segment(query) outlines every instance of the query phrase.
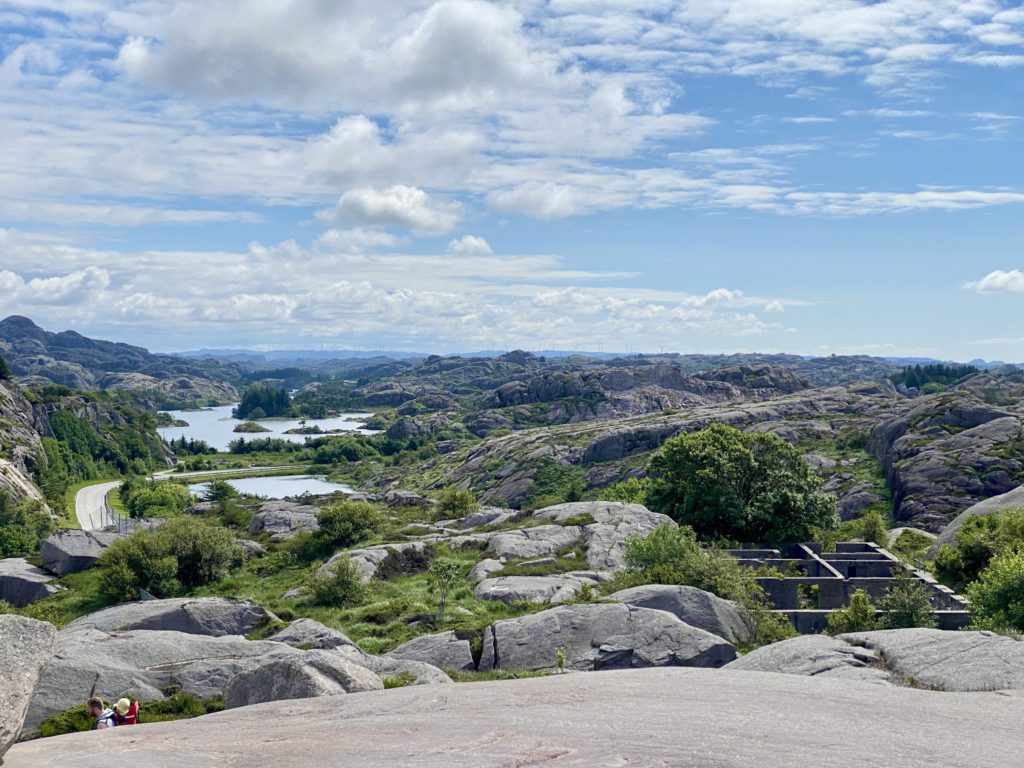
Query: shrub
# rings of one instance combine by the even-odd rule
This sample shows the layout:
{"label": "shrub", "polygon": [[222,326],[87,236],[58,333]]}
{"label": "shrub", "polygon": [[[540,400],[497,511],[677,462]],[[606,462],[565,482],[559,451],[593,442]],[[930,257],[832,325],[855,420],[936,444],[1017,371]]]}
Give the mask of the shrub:
{"label": "shrub", "polygon": [[888,629],[923,627],[935,627],[935,622],[927,589],[905,569],[899,568],[896,574],[896,584],[887,590],[879,602],[880,609],[885,612],[882,618],[882,627]]}
{"label": "shrub", "polygon": [[115,542],[103,553],[98,562],[102,569],[100,578],[101,592],[117,601],[137,599],[139,588],[159,597],[170,597],[224,579],[231,567],[242,562],[241,550],[235,545],[233,535],[222,527],[210,525],[199,519],[184,517],[170,520],[154,531],[142,531]]}
{"label": "shrub", "polygon": [[437,496],[436,512],[445,517],[464,517],[476,511],[479,506],[475,497],[470,490],[453,486],[445,489]]}
{"label": "shrub", "polygon": [[945,584],[959,591],[978,578],[996,556],[1024,548],[1024,508],[1004,509],[994,514],[967,518],[954,537],[953,543],[941,546],[934,561],[936,576]]}
{"label": "shrub", "polygon": [[1009,629],[1024,632],[1024,551],[1015,551],[995,557],[976,581],[967,588],[966,595],[970,601],[975,628],[1003,631]]}
{"label": "shrub", "polygon": [[885,519],[881,513],[876,511],[869,511],[862,516],[859,521],[860,525],[860,529],[859,534],[861,539],[866,542],[872,542],[883,548],[888,547],[888,528]]}
{"label": "shrub", "polygon": [[238,496],[238,492],[227,480],[215,479],[208,484],[203,495],[204,501],[223,503]]}
{"label": "shrub", "polygon": [[704,430],[669,439],[651,462],[653,478],[648,496],[652,508],[690,526],[704,539],[725,539],[747,542],[784,542],[809,540],[814,528],[835,528],[835,497],[817,494],[820,482],[798,450],[770,432],[749,434],[722,424],[713,424]]}
{"label": "shrub", "polygon": [[463,567],[458,561],[445,558],[436,558],[430,565],[428,573],[428,588],[430,593],[435,599],[437,607],[436,623],[440,624],[443,622],[449,595],[463,583]]}
{"label": "shrub", "polygon": [[648,494],[650,490],[651,482],[650,478],[631,478],[611,485],[599,491],[599,499],[606,501],[614,501],[647,505],[648,499]]}
{"label": "shrub", "polygon": [[360,572],[353,562],[345,556],[326,568],[326,573],[317,573],[311,584],[312,599],[316,604],[333,607],[341,607],[358,605],[365,600],[367,591]]}
{"label": "shrub", "polygon": [[868,594],[865,590],[859,589],[853,593],[848,607],[835,610],[829,614],[827,621],[826,632],[831,635],[835,635],[853,632],[870,631],[876,629],[878,625],[876,618],[876,608],[871,602]]}
{"label": "shrub", "polygon": [[40,541],[52,532],[55,527],[49,516],[43,512],[39,503],[29,498],[18,499],[7,493],[0,490],[0,558],[17,557],[25,557],[37,553]]}
{"label": "shrub", "polygon": [[178,515],[192,504],[192,494],[187,486],[175,481],[164,481],[146,480],[140,477],[132,477],[122,483],[119,493],[132,518],[172,517]]}
{"label": "shrub", "polygon": [[12,380],[12,373],[8,363],[1,355],[0,358],[0,380]]}
{"label": "shrub", "polygon": [[384,522],[382,514],[371,504],[366,502],[341,500],[333,503],[322,509],[318,515],[319,529],[314,535],[323,548],[330,550],[351,547],[380,530]]}

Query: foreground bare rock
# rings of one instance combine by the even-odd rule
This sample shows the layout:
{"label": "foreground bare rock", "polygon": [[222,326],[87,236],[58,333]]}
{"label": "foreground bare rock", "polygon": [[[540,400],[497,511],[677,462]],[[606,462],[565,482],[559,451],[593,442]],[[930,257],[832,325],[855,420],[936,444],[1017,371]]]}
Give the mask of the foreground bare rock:
{"label": "foreground bare rock", "polygon": [[0,763],[3,763],[3,755],[18,736],[34,690],[41,675],[52,654],[57,631],[51,624],[13,615],[0,615],[0,714]]}
{"label": "foreground bare rock", "polygon": [[838,680],[704,669],[658,669],[435,687],[413,687],[355,695],[277,702],[232,710],[184,722],[158,723],[101,734],[83,733],[19,744],[8,755],[8,768],[67,765],[129,765],[133,768],[305,768],[317,766],[452,768],[549,765],[572,768],[689,766],[693,768],[790,768],[794,766],[856,765],[860,768],[1006,768],[1020,764],[1020,724],[1024,719],[1024,699],[990,694],[939,693]]}

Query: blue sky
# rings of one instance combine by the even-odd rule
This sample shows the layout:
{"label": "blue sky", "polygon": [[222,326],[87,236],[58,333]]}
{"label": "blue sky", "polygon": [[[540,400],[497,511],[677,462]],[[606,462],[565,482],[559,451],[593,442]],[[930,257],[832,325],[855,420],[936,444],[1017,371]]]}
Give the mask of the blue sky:
{"label": "blue sky", "polygon": [[648,0],[439,0],[238,0],[220,3],[113,0],[0,0],[0,312],[27,314],[42,325],[173,350],[203,346],[388,348],[438,352],[521,347],[698,352],[777,351],[1024,360],[1024,8],[995,0]]}

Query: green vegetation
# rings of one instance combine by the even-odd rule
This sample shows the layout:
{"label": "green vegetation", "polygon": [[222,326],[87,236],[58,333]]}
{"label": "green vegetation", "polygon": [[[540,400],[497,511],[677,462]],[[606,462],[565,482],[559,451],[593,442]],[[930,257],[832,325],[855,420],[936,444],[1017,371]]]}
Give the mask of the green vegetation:
{"label": "green vegetation", "polygon": [[1004,632],[1009,631],[1024,632],[1024,551],[1017,550],[998,555],[992,559],[976,581],[967,586],[966,595],[970,601],[974,627]]}
{"label": "green vegetation", "polygon": [[0,356],[0,380],[9,381],[13,379],[13,375],[8,363],[3,356]]}
{"label": "green vegetation", "polygon": [[928,394],[940,391],[949,385],[967,376],[979,373],[980,369],[969,365],[955,365],[933,364],[923,366],[919,365],[905,367],[901,373],[890,376],[890,380],[897,386],[902,384],[909,388],[923,388],[929,385],[939,385],[935,387],[931,387],[932,391],[922,393]]}
{"label": "green vegetation", "polygon": [[534,477],[534,481],[523,502],[523,507],[527,509],[539,509],[563,503],[581,500],[585,489],[584,480],[585,470],[582,466],[561,464],[549,459],[544,459],[539,466]]}
{"label": "green vegetation", "polygon": [[872,542],[883,548],[888,548],[888,529],[887,522],[883,515],[877,511],[869,511],[859,518],[860,526],[859,537],[866,542]]}
{"label": "green vegetation", "polygon": [[641,478],[630,478],[601,489],[599,496],[600,500],[622,502],[626,503],[647,504],[651,486],[651,479],[647,477]]}
{"label": "green vegetation", "polygon": [[437,611],[435,622],[439,624],[443,623],[449,597],[460,585],[464,583],[465,573],[461,563],[455,560],[444,558],[437,558],[432,561],[428,570],[428,592],[436,599]]}
{"label": "green vegetation", "polygon": [[153,531],[141,531],[113,543],[101,556],[99,564],[102,569],[100,580],[102,592],[113,600],[130,600],[138,598],[138,591],[142,589],[158,597],[170,597],[186,594],[198,587],[216,582],[224,578],[232,566],[241,564],[242,555],[230,530],[193,517],[180,517],[169,520]]}
{"label": "green vegetation", "polygon": [[243,394],[239,403],[233,410],[232,414],[235,419],[260,419],[276,417],[294,416],[295,412],[288,391],[283,388],[274,388],[261,383],[256,383],[249,386]]}
{"label": "green vegetation", "polygon": [[179,457],[186,456],[200,456],[216,454],[217,450],[204,441],[193,438],[187,439],[183,436],[177,439],[173,439],[169,441],[169,446],[174,454]]}
{"label": "green vegetation", "polygon": [[696,587],[737,603],[748,611],[751,627],[751,635],[748,641],[751,646],[762,645],[796,635],[795,630],[784,616],[773,613],[754,572],[742,566],[729,554],[701,546],[693,529],[686,526],[677,527],[665,524],[659,527],[646,537],[633,537],[627,542],[626,555],[627,571],[605,586],[606,590],[613,591],[642,584],[676,584]]}
{"label": "green vegetation", "polygon": [[179,482],[163,480],[149,480],[137,476],[127,478],[119,488],[118,494],[131,518],[173,517],[180,514],[191,505],[193,499],[188,487]]}
{"label": "green vegetation", "polygon": [[889,550],[904,561],[918,564],[922,562],[926,554],[933,544],[933,539],[917,531],[905,530],[899,536]]}
{"label": "green vegetation", "polygon": [[834,497],[815,493],[822,482],[810,469],[798,450],[775,435],[763,432],[748,434],[723,424],[713,424],[707,429],[668,440],[651,461],[653,480],[648,496],[652,509],[667,514],[682,524],[691,526],[703,539],[723,539],[745,542],[789,542],[810,540],[814,528],[830,529],[836,526]]}
{"label": "green vegetation", "polygon": [[382,529],[384,524],[384,518],[380,511],[370,503],[358,501],[338,500],[321,509],[318,518],[319,527],[317,531],[300,533],[293,538],[290,545],[292,551],[307,562],[332,555],[338,549],[350,548],[364,541]]}
{"label": "green vegetation", "polygon": [[826,632],[831,635],[837,635],[846,633],[870,631],[878,628],[876,617],[877,609],[872,603],[866,590],[858,589],[851,595],[850,602],[847,607],[835,610],[830,613],[827,620]]}
{"label": "green vegetation", "polygon": [[317,573],[312,580],[311,589],[314,602],[322,606],[341,607],[358,605],[365,600],[367,591],[360,572],[354,563],[347,557],[342,557],[326,568],[326,573]]}
{"label": "green vegetation", "polygon": [[54,437],[44,437],[42,443],[47,459],[37,463],[34,471],[36,483],[50,504],[58,509],[62,508],[68,487],[82,481],[133,474],[144,474],[163,462],[163,450],[155,430],[155,421],[151,415],[123,406],[116,406],[115,410],[124,426],[103,427],[102,433],[90,422],[62,409],[50,414],[49,421]]}
{"label": "green vegetation", "polygon": [[244,421],[235,426],[232,431],[235,433],[264,433],[273,431],[254,421]]}
{"label": "green vegetation", "polygon": [[475,496],[467,489],[456,487],[450,487],[443,490],[437,497],[436,512],[443,517],[459,518],[464,517],[476,511],[479,506]]}
{"label": "green vegetation", "polygon": [[38,552],[41,540],[53,532],[54,526],[48,514],[43,513],[42,506],[39,502],[29,498],[18,499],[4,491],[0,491],[0,558],[15,557],[28,557]]}
{"label": "green vegetation", "polygon": [[934,566],[937,579],[959,592],[969,584],[977,580],[992,560],[999,555],[1024,549],[1024,508],[1004,509],[990,515],[969,516],[954,536],[953,543],[941,546],[936,554]]}
{"label": "green vegetation", "polygon": [[896,585],[888,589],[879,602],[879,608],[885,612],[882,618],[882,628],[887,629],[922,627],[935,627],[935,622],[927,589],[904,568],[899,568],[895,574]]}

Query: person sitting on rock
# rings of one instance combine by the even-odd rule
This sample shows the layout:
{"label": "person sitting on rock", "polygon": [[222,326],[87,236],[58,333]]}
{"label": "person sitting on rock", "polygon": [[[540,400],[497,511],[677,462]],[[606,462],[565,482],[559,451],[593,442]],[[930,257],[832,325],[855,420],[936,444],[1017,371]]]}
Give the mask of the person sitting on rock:
{"label": "person sitting on rock", "polygon": [[116,714],[114,710],[109,708],[105,708],[102,699],[98,697],[90,697],[86,704],[88,713],[95,719],[92,729],[94,730],[111,728],[116,726]]}
{"label": "person sitting on rock", "polygon": [[114,705],[116,724],[117,726],[138,724],[138,716],[140,705],[138,701],[132,702],[127,698],[122,698]]}

